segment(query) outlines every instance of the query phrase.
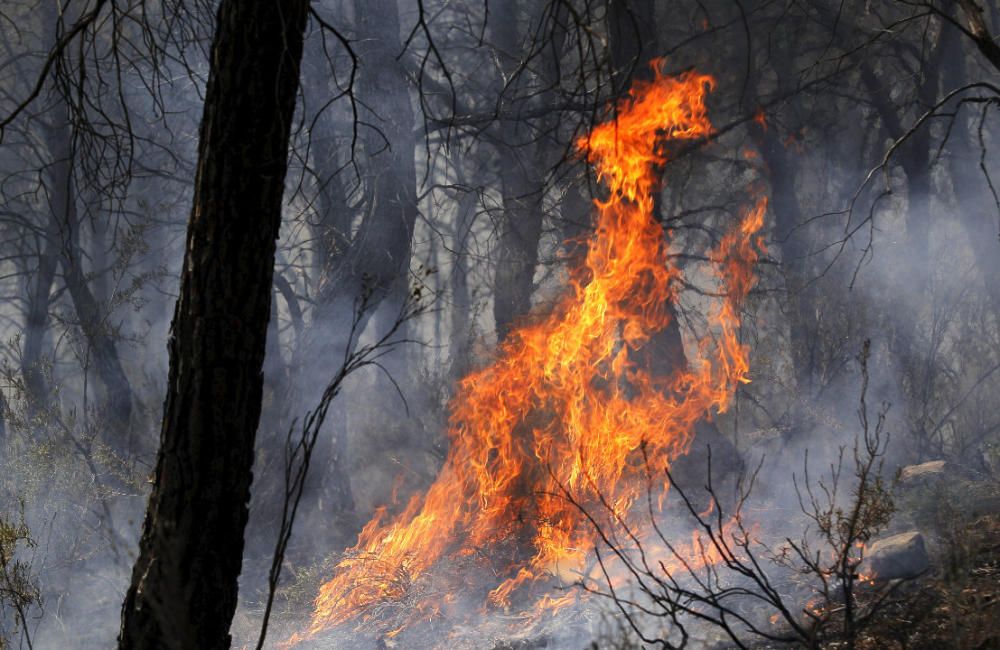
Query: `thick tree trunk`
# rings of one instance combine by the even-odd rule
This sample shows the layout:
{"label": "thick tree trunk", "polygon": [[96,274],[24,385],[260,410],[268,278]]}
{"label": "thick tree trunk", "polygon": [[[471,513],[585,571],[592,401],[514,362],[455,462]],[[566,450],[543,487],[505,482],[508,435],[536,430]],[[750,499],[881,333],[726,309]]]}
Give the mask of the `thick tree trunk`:
{"label": "thick tree trunk", "polygon": [[[967,236],[990,301],[990,305],[995,315],[1000,316],[1000,254],[1000,221],[994,199],[990,192],[987,179],[982,168],[980,144],[975,141],[967,123],[961,123],[951,131],[949,144],[951,151],[946,160],[958,213]],[[944,53],[944,68],[941,75],[954,86],[968,82],[966,55],[958,38],[952,40],[951,49]]]}
{"label": "thick tree trunk", "polygon": [[194,203],[189,224],[184,265],[169,345],[170,371],[155,479],[131,584],[123,608],[119,648],[228,648],[231,641],[228,630],[236,606],[256,431],[261,407],[262,376],[276,240],[279,232],[289,136],[295,103],[304,30],[309,4],[306,0],[223,0],[219,6],[200,139]]}
{"label": "thick tree trunk", "polygon": [[611,0],[608,10],[608,24],[613,90],[617,96],[627,92],[635,79],[647,78],[650,73],[649,64],[656,55],[658,44],[657,23],[655,17],[655,0]]}
{"label": "thick tree trunk", "polygon": [[[926,339],[927,316],[923,313],[922,304],[905,299],[912,290],[930,292],[934,290],[931,242],[933,184],[931,174],[932,156],[936,147],[928,124],[909,135],[897,153],[897,159],[907,178],[906,240],[909,246],[909,264],[904,273],[907,291],[901,291],[890,298],[892,318],[886,322],[886,330],[889,334],[889,350],[901,373],[909,406],[910,424],[916,444],[916,460],[927,459],[928,428],[933,426],[933,417],[929,412],[937,378]],[[958,37],[954,30],[942,29],[937,45],[922,64],[920,84],[917,88],[917,112],[937,102],[941,87],[945,52],[953,51]],[[893,139],[898,140],[906,135],[903,118],[889,100],[885,84],[881,83],[870,65],[866,63],[861,66],[861,80],[871,96],[886,130]]]}
{"label": "thick tree trunk", "polygon": [[[610,56],[613,69],[613,81],[616,94],[626,94],[635,80],[649,80],[652,76],[650,64],[656,54],[657,38],[654,28],[656,24],[653,0],[621,0],[612,3],[609,9]],[[657,374],[668,374],[688,366],[678,322],[673,304],[668,304],[667,308],[671,318],[667,327],[653,337],[643,351],[645,365]],[[661,212],[661,197],[657,194],[654,198],[654,216],[662,220],[665,216]]]}

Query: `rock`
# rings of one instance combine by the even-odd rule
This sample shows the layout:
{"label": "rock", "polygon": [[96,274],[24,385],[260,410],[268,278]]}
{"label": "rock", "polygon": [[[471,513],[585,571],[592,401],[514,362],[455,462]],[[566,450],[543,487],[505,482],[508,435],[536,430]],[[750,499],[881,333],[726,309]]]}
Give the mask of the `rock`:
{"label": "rock", "polygon": [[916,531],[910,531],[877,540],[871,544],[867,551],[867,556],[862,569],[862,574],[874,574],[875,580],[886,580],[912,578],[928,570],[930,563],[922,534]]}
{"label": "rock", "polygon": [[916,465],[912,465],[902,468],[899,475],[899,480],[900,484],[907,486],[925,485],[932,482],[946,478],[949,469],[945,460],[935,460]]}

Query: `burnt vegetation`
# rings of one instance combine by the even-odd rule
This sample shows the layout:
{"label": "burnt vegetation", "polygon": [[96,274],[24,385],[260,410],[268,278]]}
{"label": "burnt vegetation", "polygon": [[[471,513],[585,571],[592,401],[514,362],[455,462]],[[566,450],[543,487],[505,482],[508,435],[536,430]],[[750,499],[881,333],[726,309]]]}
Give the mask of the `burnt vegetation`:
{"label": "burnt vegetation", "polygon": [[715,1],[603,0],[196,0],[0,0],[0,648],[456,647],[533,648],[1000,648],[1000,198],[1000,8],[982,0]]}

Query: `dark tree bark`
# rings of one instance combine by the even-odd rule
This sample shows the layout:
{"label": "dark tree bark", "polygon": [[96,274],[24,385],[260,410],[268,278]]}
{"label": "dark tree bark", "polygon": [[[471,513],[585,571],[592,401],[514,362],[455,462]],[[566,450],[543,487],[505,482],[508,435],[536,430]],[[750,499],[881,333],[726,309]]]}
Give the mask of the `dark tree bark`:
{"label": "dark tree bark", "polygon": [[58,246],[56,258],[61,266],[66,287],[78,319],[80,330],[88,346],[86,370],[93,369],[100,388],[99,403],[106,412],[110,436],[108,441],[122,451],[129,447],[128,441],[133,395],[131,384],[125,372],[105,310],[95,296],[83,267],[79,246],[79,218],[73,173],[74,153],[72,145],[73,133],[67,108],[62,123],[45,129],[48,148],[53,161],[49,171],[50,235]]}
{"label": "dark tree bark", "polygon": [[21,354],[21,374],[23,378],[29,412],[35,413],[47,403],[50,395],[50,386],[44,370],[43,356],[49,321],[50,297],[58,264],[58,255],[55,249],[59,231],[51,227],[54,221],[50,220],[48,229],[38,238],[38,263],[33,276],[26,286],[27,305]]}
{"label": "dark tree bark", "polygon": [[405,285],[410,261],[412,237],[418,213],[416,186],[414,119],[410,95],[411,84],[402,62],[397,58],[401,48],[399,8],[395,0],[354,0],[354,13],[360,38],[356,50],[363,67],[359,70],[358,98],[361,105],[373,107],[368,115],[362,115],[362,120],[373,126],[362,129],[361,138],[367,157],[365,181],[369,198],[366,214],[346,253],[339,256],[321,288],[317,300],[327,305],[339,304],[338,297],[346,292],[352,302],[364,291],[372,292],[375,302],[368,302],[373,307],[392,295],[394,287],[401,282]]}
{"label": "dark tree bark", "polygon": [[349,134],[338,128],[336,109],[327,105],[331,95],[328,57],[320,41],[311,46],[307,43],[303,64],[303,98],[312,111],[321,111],[314,119],[314,125],[310,131],[311,169],[315,184],[315,219],[310,222],[314,245],[313,273],[318,285],[325,285],[338,260],[349,249],[354,211],[348,208],[344,177],[351,172],[337,174],[344,162],[337,138],[349,138]]}
{"label": "dark tree bark", "polygon": [[802,235],[797,232],[805,213],[798,199],[795,186],[798,166],[797,156],[781,141],[779,132],[774,128],[765,129],[754,127],[754,138],[766,167],[766,172],[770,187],[769,207],[775,219],[775,239],[780,242],[782,258],[781,266],[787,298],[787,309],[792,367],[796,388],[805,397],[811,395],[817,366],[818,324],[815,312],[815,295],[806,258],[808,251],[802,244]]}
{"label": "dark tree bark", "polygon": [[279,231],[289,142],[308,6],[307,0],[222,0],[218,10],[200,138],[194,202],[189,224],[184,265],[169,345],[170,371],[156,470],[137,560],[124,606],[119,648],[229,648],[231,640],[228,630],[236,606],[256,431],[261,409],[262,376],[276,241]]}
{"label": "dark tree bark", "polygon": [[[968,123],[960,123],[952,131],[949,144],[951,151],[946,160],[959,215],[966,233],[994,313],[1000,315],[1000,282],[996,281],[1000,273],[1000,223],[994,198],[990,192],[982,167],[980,142],[975,142]],[[950,50],[944,53],[942,76],[952,85],[967,83],[969,79],[965,54],[961,41],[953,38]]]}
{"label": "dark tree bark", "polygon": [[[788,324],[792,373],[796,389],[806,401],[814,394],[820,355],[820,319],[817,313],[815,279],[808,260],[809,248],[805,240],[806,234],[801,227],[806,213],[797,195],[797,183],[801,162],[799,154],[787,141],[788,131],[782,132],[778,125],[783,121],[768,116],[773,124],[753,124],[750,133],[765,165],[765,172],[769,186],[769,207],[775,222],[774,239],[779,242],[781,253],[781,269],[786,293],[785,310]],[[798,82],[798,73],[794,65],[794,55],[785,39],[777,38],[771,48],[774,52],[771,62],[780,93],[789,93]],[[807,417],[803,409],[793,405],[793,422],[800,423]],[[801,23],[793,20],[785,28],[791,32],[802,28]],[[756,72],[754,82],[759,86],[764,86],[763,74]],[[784,106],[785,111],[794,112],[794,106]],[[743,110],[751,110],[752,106],[745,105]]]}
{"label": "dark tree bark", "polygon": [[7,421],[8,408],[9,408],[6,397],[2,390],[0,390],[0,445],[2,445],[6,442],[7,436],[6,419]]}
{"label": "dark tree bark", "polygon": [[[366,157],[358,161],[364,176],[366,203],[362,220],[353,234],[351,220],[345,217],[346,194],[340,179],[331,176],[345,161],[338,159],[332,146],[337,135],[328,111],[317,123],[322,132],[314,133],[314,167],[322,188],[315,203],[318,214],[316,232],[317,269],[320,276],[316,291],[314,316],[299,350],[310,356],[302,361],[309,369],[301,374],[314,386],[310,373],[335,367],[349,351],[343,325],[349,325],[359,296],[368,295],[362,326],[400,281],[405,283],[410,260],[412,236],[417,217],[414,117],[410,97],[410,80],[397,56],[401,47],[399,10],[395,0],[354,1],[354,10],[358,39],[354,47],[360,63],[356,91],[362,123],[359,140]],[[313,103],[321,106],[323,98],[315,96]]]}
{"label": "dark tree bark", "polygon": [[[610,40],[610,58],[613,71],[612,78],[616,94],[626,94],[635,80],[649,80],[652,76],[650,64],[656,55],[657,39],[655,28],[655,10],[653,0],[619,0],[611,4],[608,16]],[[652,338],[642,352],[645,364],[656,374],[668,374],[687,366],[687,359],[685,354],[677,316],[673,304],[667,304],[670,323]],[[654,196],[654,217],[663,220],[660,192]]]}
{"label": "dark tree bark", "polygon": [[961,10],[961,16],[966,24],[966,36],[971,38],[982,55],[996,70],[1000,72],[1000,47],[991,33],[984,15],[985,9],[974,0],[958,0],[958,4]]}
{"label": "dark tree bark", "polygon": [[[886,322],[890,355],[901,372],[909,407],[910,426],[916,440],[915,451],[917,460],[927,460],[928,429],[934,426],[933,416],[928,412],[938,377],[928,349],[923,315],[919,306],[906,299],[908,292],[902,290],[889,298],[892,316]],[[896,157],[907,178],[906,240],[910,247],[911,262],[906,274],[906,285],[919,291],[930,292],[934,290],[931,242],[933,184],[932,180],[932,161],[937,145],[927,125],[912,133],[902,145]],[[957,40],[957,31],[942,28],[938,41],[924,60],[920,61],[920,79],[916,89],[916,114],[937,102],[944,78],[944,54],[953,50]],[[877,77],[871,63],[866,60],[861,67],[861,81],[868,93],[889,136],[896,140],[905,136],[904,114],[890,102],[886,84]]]}
{"label": "dark tree bark", "polygon": [[[539,244],[543,231],[546,178],[561,149],[552,136],[559,128],[557,112],[553,111],[534,124],[518,119],[505,119],[500,126],[500,161],[503,216],[500,228],[494,284],[494,317],[498,340],[504,340],[518,318],[530,312],[535,273],[539,259]],[[531,77],[522,69],[526,46],[538,45],[525,42],[524,34],[519,30],[521,3],[513,1],[503,4],[495,20],[495,33],[502,76],[497,86],[506,96],[504,104],[513,104],[514,110],[543,106],[550,102],[559,74],[559,60],[566,37],[564,26],[567,19],[565,7],[558,8],[553,20],[557,26],[544,50],[541,72],[538,76],[539,90],[524,87]],[[527,24],[530,32],[541,16],[529,12]]]}
{"label": "dark tree bark", "polygon": [[649,63],[655,57],[658,44],[657,23],[655,17],[655,0],[611,0],[608,10],[608,30],[609,34],[613,90],[616,96],[627,92],[635,79],[647,78],[649,74]]}
{"label": "dark tree bark", "polygon": [[352,301],[363,292],[371,292],[373,299],[368,302],[373,310],[378,306],[390,324],[394,322],[400,305],[407,292],[412,240],[418,212],[415,156],[416,152],[415,119],[411,103],[411,82],[399,54],[403,46],[400,39],[401,20],[397,0],[354,0],[354,14],[360,38],[356,51],[363,67],[359,72],[358,98],[363,105],[372,107],[371,113],[361,118],[375,127],[362,130],[362,141],[368,158],[365,182],[369,196],[366,215],[360,225],[349,250],[321,292],[325,303],[336,304],[341,285],[348,290]]}
{"label": "dark tree bark", "polygon": [[111,427],[119,438],[127,433],[132,410],[132,388],[121,361],[110,325],[107,321],[107,315],[95,296],[82,269],[76,241],[70,241],[64,249],[61,261],[65,283],[75,309],[81,329],[89,347],[88,362],[92,366],[102,388],[99,402],[106,407]]}
{"label": "dark tree bark", "polygon": [[[494,282],[494,317],[498,341],[505,339],[516,318],[530,311],[534,275],[538,260],[538,245],[542,229],[542,202],[544,195],[544,172],[536,164],[537,154],[532,127],[523,120],[507,119],[500,124],[500,167],[503,216],[500,227]],[[496,43],[499,64],[497,90],[502,96],[502,103],[517,108],[526,74],[517,72],[522,58],[523,39],[518,28],[522,3],[512,0],[502,5],[492,27]]]}
{"label": "dark tree bark", "polygon": [[[330,147],[332,132],[323,133],[317,140],[315,167],[324,182],[330,181],[316,206],[322,212],[318,246],[322,264],[313,317],[299,351],[307,356],[296,366],[298,397],[313,405],[329,378],[358,342],[347,338],[361,298],[365,296],[364,313],[359,314],[359,332],[374,318],[377,325],[384,313],[387,330],[397,317],[407,291],[412,239],[417,217],[414,116],[411,104],[411,83],[402,62],[397,58],[401,48],[399,7],[395,0],[354,0],[353,7],[358,39],[354,46],[360,64],[356,89],[362,125],[359,138],[365,157],[359,161],[366,199],[363,217],[352,237],[350,221],[332,215],[338,203],[347,203],[339,178],[325,179],[341,166]],[[324,467],[309,480],[318,482],[325,508],[335,515],[324,514],[324,520],[336,525],[346,544],[355,532],[355,502],[348,474],[338,469],[347,465],[348,435],[344,422],[333,421],[317,446],[316,457],[324,459]]]}
{"label": "dark tree bark", "polygon": [[[509,143],[501,155],[502,175],[502,197],[504,214],[499,238],[494,283],[494,316],[498,340],[504,340],[518,318],[530,311],[535,272],[538,262],[538,247],[542,231],[544,186],[535,165],[522,159]],[[511,124],[526,128],[519,121]],[[511,136],[505,132],[515,129],[504,129],[506,138]]]}
{"label": "dark tree bark", "polygon": [[470,368],[470,350],[472,339],[470,323],[470,311],[473,307],[469,289],[469,277],[468,247],[478,195],[470,192],[463,196],[458,205],[454,231],[455,251],[454,267],[450,275],[451,298],[451,308],[449,352],[450,362],[449,375],[452,381],[457,381],[467,373]]}
{"label": "dark tree bark", "polygon": [[[650,64],[658,53],[654,0],[618,0],[609,7],[610,52],[614,86],[617,93],[626,93],[636,79],[650,79],[653,73]],[[699,422],[695,430],[694,439],[687,454],[676,459],[670,468],[675,478],[682,486],[702,485],[710,456],[713,472],[721,480],[731,479],[742,469],[742,461],[734,444],[724,436],[713,421]],[[655,374],[664,375],[686,369],[688,364],[676,312],[672,304],[667,304],[670,322],[664,329],[654,335],[639,353],[641,363]],[[654,197],[654,216],[663,221],[661,197],[658,192]]]}

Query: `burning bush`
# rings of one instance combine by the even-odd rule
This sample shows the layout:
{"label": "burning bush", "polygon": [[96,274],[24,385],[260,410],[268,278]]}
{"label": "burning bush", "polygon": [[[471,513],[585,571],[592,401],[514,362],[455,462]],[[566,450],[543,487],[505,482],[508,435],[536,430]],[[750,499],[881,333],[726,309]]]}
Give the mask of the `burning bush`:
{"label": "burning bush", "polygon": [[[670,262],[662,228],[652,215],[667,140],[700,139],[712,132],[704,101],[714,79],[692,72],[669,78],[657,69],[655,80],[637,83],[610,119],[576,143],[608,188],[607,200],[597,201],[598,219],[581,265],[570,272],[571,287],[553,309],[511,331],[493,363],[463,378],[450,406],[449,453],[437,478],[425,494],[416,495],[399,516],[376,515],[321,589],[306,637],[351,620],[369,621],[388,603],[409,600],[409,585],[420,581],[439,561],[475,558],[496,577],[486,601],[493,607],[510,606],[514,593],[540,581],[582,570],[595,540],[591,524],[562,492],[571,491],[578,503],[607,503],[619,517],[627,518],[643,492],[642,458],[664,467],[689,450],[696,423],[728,408],[736,384],[748,381],[747,349],[737,338],[740,305],[753,285],[766,201],[759,201],[710,253],[722,297],[710,320],[713,334],[700,343],[701,358],[689,368],[675,368],[664,376],[653,371],[644,347],[669,324],[681,271]],[[435,616],[442,604],[417,605],[419,616]],[[566,599],[541,598],[536,607],[558,609]],[[664,476],[657,488],[665,493],[669,483]]]}

